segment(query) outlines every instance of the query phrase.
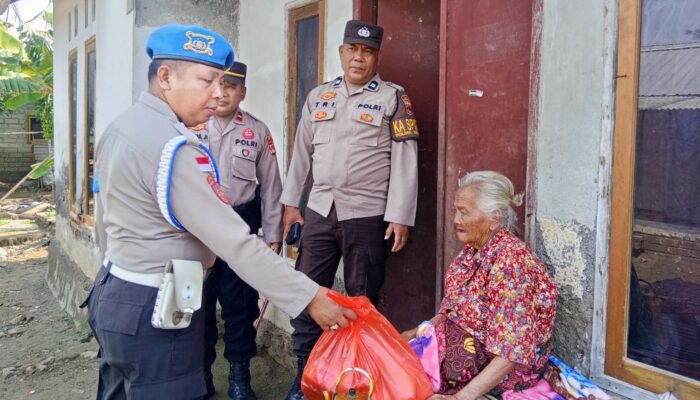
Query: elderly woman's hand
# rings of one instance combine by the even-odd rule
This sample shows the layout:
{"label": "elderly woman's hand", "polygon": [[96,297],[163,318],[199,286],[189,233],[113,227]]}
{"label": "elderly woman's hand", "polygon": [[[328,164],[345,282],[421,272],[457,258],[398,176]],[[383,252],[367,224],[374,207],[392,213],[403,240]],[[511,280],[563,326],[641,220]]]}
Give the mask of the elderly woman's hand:
{"label": "elderly woman's hand", "polygon": [[457,400],[458,398],[453,395],[445,395],[439,394],[435,394],[428,398],[428,400]]}
{"label": "elderly woman's hand", "polygon": [[415,329],[407,330],[401,333],[402,338],[406,340],[407,341],[409,341],[415,338],[416,336],[417,328],[413,328]]}

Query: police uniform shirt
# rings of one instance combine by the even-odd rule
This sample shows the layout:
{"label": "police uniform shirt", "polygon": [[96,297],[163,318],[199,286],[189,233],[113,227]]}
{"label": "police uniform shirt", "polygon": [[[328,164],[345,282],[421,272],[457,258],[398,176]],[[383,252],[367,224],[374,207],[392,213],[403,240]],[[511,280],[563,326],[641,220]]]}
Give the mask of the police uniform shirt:
{"label": "police uniform shirt", "polygon": [[342,76],[312,90],[307,98],[297,132],[293,156],[281,200],[283,204],[298,207],[303,193],[313,175],[313,183],[307,207],[326,217],[334,203],[339,221],[357,218],[384,215],[385,221],[414,226],[417,197],[417,147],[418,131],[410,100],[401,86],[382,81],[378,74],[368,82],[354,93],[349,93]]}
{"label": "police uniform shirt", "polygon": [[261,186],[261,196],[263,205],[262,224],[266,243],[282,242],[283,224],[282,226],[283,209],[279,202],[282,190],[281,181],[273,138],[266,125],[255,117],[239,108],[226,126],[221,126],[217,118],[212,118],[205,126],[206,132],[195,132],[211,150],[220,170],[222,188],[234,207],[254,200],[257,179]]}
{"label": "police uniform shirt", "polygon": [[211,169],[200,168],[199,160],[203,155],[193,146],[183,146],[175,156],[170,194],[173,215],[189,232],[179,231],[166,221],[159,208],[157,198],[157,172],[163,147],[170,140],[186,129],[166,103],[149,93],[142,93],[138,102],[115,120],[98,140],[96,151],[96,168],[101,190],[96,194],[98,234],[107,259],[125,269],[135,272],[161,272],[166,262],[171,259],[199,260],[206,268],[212,265],[216,254],[226,261],[243,280],[258,289],[260,293],[292,317],[298,315],[310,302],[320,287],[302,274],[290,269],[287,262],[275,254],[261,240],[251,240],[247,224],[236,214],[214,178]]}

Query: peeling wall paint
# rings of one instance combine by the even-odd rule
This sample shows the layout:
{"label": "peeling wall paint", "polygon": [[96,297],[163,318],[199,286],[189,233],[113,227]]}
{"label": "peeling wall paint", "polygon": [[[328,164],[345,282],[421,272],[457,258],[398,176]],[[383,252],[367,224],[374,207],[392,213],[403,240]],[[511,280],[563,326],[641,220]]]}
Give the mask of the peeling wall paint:
{"label": "peeling wall paint", "polygon": [[543,0],[540,51],[539,100],[531,105],[538,108],[531,113],[537,120],[530,157],[533,165],[528,186],[534,189],[530,203],[534,205],[529,229],[531,245],[548,267],[559,288],[558,308],[554,336],[554,352],[586,375],[590,370],[593,341],[593,313],[598,211],[602,196],[599,182],[601,147],[604,141],[601,128],[611,113],[607,99],[611,96],[612,87],[605,85],[610,66],[607,51],[608,0],[593,4]]}
{"label": "peeling wall paint", "polygon": [[554,266],[553,271],[554,278],[559,288],[570,287],[571,293],[578,298],[583,298],[583,288],[585,264],[581,250],[581,245],[580,238],[573,226],[569,223],[562,223],[552,219],[543,219],[538,220],[542,238],[542,250],[546,253],[547,265]]}
{"label": "peeling wall paint", "polygon": [[587,373],[590,362],[590,351],[592,335],[593,301],[593,272],[595,248],[595,237],[591,229],[574,221],[565,221],[544,218],[537,220],[535,238],[539,256],[548,267],[556,282],[559,292],[554,337],[554,352],[576,368]]}

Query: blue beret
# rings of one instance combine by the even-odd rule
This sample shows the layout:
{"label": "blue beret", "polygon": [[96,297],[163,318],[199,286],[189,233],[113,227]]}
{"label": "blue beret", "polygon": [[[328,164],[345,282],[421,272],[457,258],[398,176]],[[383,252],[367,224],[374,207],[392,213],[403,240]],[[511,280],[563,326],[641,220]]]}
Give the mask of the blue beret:
{"label": "blue beret", "polygon": [[234,50],[228,41],[218,33],[193,25],[188,26],[177,24],[168,24],[155,29],[150,35],[146,45],[146,50],[149,57],[154,60],[159,59],[168,59],[190,61],[207,65],[224,70],[229,68],[234,62]]}

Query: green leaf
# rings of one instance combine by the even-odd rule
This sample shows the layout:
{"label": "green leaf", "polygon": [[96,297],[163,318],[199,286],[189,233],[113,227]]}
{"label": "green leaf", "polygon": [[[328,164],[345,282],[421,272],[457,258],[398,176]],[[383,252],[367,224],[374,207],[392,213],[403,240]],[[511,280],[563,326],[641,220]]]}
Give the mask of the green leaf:
{"label": "green leaf", "polygon": [[31,80],[25,74],[8,71],[1,75],[0,76],[0,94],[11,94],[11,95],[37,91],[39,85]]}
{"label": "green leaf", "polygon": [[10,110],[15,110],[25,105],[37,102],[38,101],[45,97],[42,93],[31,92],[29,93],[22,93],[8,98],[3,100],[3,105]]}
{"label": "green leaf", "polygon": [[42,162],[31,165],[32,169],[37,168],[30,176],[29,179],[35,180],[41,178],[52,170],[54,163],[53,155]]}
{"label": "green leaf", "polygon": [[49,24],[47,25],[53,26],[53,13],[51,10],[47,10],[43,12],[43,19]]}
{"label": "green leaf", "polygon": [[19,38],[9,31],[8,27],[4,24],[0,22],[0,49],[8,52],[17,53],[21,50],[22,44]]}

